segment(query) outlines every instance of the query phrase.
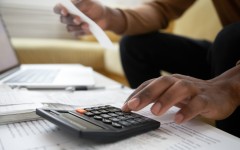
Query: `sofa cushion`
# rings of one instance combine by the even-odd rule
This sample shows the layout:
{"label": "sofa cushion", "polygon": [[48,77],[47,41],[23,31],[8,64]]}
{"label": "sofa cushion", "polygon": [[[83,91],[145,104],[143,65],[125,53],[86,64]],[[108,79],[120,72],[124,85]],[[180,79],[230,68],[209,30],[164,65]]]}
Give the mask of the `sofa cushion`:
{"label": "sofa cushion", "polygon": [[78,63],[89,66],[93,67],[95,69],[103,69],[104,67],[104,49],[96,42],[91,42],[75,40],[52,39],[24,38],[13,38],[12,41],[13,45],[16,49],[18,55],[20,59],[21,63]]}

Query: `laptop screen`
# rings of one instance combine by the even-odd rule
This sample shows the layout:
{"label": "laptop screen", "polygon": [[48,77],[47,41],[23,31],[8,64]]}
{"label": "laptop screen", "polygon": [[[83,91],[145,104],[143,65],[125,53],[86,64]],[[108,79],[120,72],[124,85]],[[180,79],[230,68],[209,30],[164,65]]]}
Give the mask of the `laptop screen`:
{"label": "laptop screen", "polygon": [[18,59],[16,55],[16,53],[11,44],[6,30],[2,19],[0,15],[0,73],[1,73],[8,70],[13,68],[19,65]]}

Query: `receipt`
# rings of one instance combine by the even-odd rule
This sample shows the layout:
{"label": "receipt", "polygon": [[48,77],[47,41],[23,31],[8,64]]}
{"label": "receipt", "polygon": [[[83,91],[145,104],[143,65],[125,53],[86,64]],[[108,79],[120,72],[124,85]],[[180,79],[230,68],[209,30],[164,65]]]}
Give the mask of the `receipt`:
{"label": "receipt", "polygon": [[111,41],[105,33],[96,23],[83,13],[77,8],[75,6],[71,1],[72,0],[59,0],[59,4],[60,2],[68,11],[70,13],[78,16],[85,22],[89,25],[89,28],[91,32],[96,38],[101,45],[102,46],[105,48],[109,49],[113,48],[113,43]]}

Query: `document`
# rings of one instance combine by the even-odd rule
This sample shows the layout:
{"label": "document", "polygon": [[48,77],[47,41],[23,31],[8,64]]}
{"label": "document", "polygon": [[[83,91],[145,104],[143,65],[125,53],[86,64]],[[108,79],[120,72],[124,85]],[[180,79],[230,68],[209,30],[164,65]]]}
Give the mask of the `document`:
{"label": "document", "polygon": [[46,94],[41,92],[27,91],[17,91],[11,90],[13,91],[0,91],[0,106],[13,105],[25,104],[40,103],[53,103],[54,101],[49,100]]}
{"label": "document", "polygon": [[39,116],[35,115],[36,108],[47,107],[58,109],[72,109],[80,107],[85,107],[99,104],[104,103],[109,103],[113,102],[113,98],[112,95],[119,95],[114,98],[116,101],[123,100],[127,99],[128,93],[132,92],[132,90],[124,90],[119,88],[114,90],[104,90],[82,91],[69,92],[67,91],[47,92],[25,91],[16,91],[12,90],[6,91],[2,90],[0,93],[0,124],[3,124],[30,120],[39,119]]}
{"label": "document", "polygon": [[114,47],[111,41],[102,29],[92,20],[78,9],[75,6],[71,1],[72,0],[59,0],[59,4],[60,2],[69,12],[70,13],[78,16],[85,22],[89,25],[89,28],[91,32],[96,38],[98,41],[104,48],[111,49]]}
{"label": "document", "polygon": [[[159,121],[162,123],[159,129],[113,143],[104,144],[96,143],[75,137],[59,128],[53,124],[45,120],[31,121],[9,124],[0,126],[0,150],[16,150],[14,149],[23,150],[59,150],[63,149],[72,150],[76,149],[99,150],[122,150],[124,146],[124,150],[141,150],[139,149],[155,150],[214,150],[212,149],[223,150],[229,149],[234,150],[239,150],[240,144],[240,139],[202,122],[196,119],[194,119],[186,123],[178,125],[173,122],[174,115],[179,109],[173,106],[165,115],[159,117],[152,115],[149,109],[151,105],[136,113],[141,114]],[[73,96],[69,93],[66,94],[62,101],[63,104],[65,100],[70,101],[74,104],[78,104],[78,107],[95,106],[107,104],[119,107],[121,107],[125,100],[130,95],[130,91],[124,91],[120,92],[114,91],[108,91],[105,96],[102,92],[96,93],[95,97],[92,92],[92,96],[88,95],[84,97],[77,93]],[[53,98],[59,94],[52,94]],[[81,92],[83,96],[85,92]]]}

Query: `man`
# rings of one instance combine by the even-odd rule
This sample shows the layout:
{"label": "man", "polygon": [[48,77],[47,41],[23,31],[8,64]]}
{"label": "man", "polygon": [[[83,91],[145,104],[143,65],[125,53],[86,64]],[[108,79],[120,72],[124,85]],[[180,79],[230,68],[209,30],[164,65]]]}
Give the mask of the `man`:
{"label": "man", "polygon": [[[160,29],[166,28],[169,22],[181,16],[196,0],[157,0],[142,5],[136,8],[123,10],[111,8],[102,5],[99,1],[89,0],[81,0],[74,3],[79,9],[91,18],[101,27],[105,30],[111,30],[119,34],[125,35],[120,43],[121,57],[124,70],[131,87],[136,89],[123,106],[122,109],[126,111],[137,111],[153,102],[151,110],[154,115],[163,115],[168,109],[174,105],[180,107],[180,111],[175,114],[175,122],[179,124],[189,120],[198,115],[217,120],[216,124],[218,128],[240,137],[240,125],[239,121],[240,115],[240,65],[235,65],[240,58],[240,0],[212,0],[223,26],[222,30],[217,36],[213,43],[203,40],[197,40],[164,33],[156,32]],[[79,18],[68,13],[61,5],[57,5],[54,9],[56,13],[61,14],[61,22],[67,24],[68,31],[76,34],[74,35],[83,35],[89,33],[88,25]],[[178,73],[167,76],[159,76],[160,69],[174,73]]]}

